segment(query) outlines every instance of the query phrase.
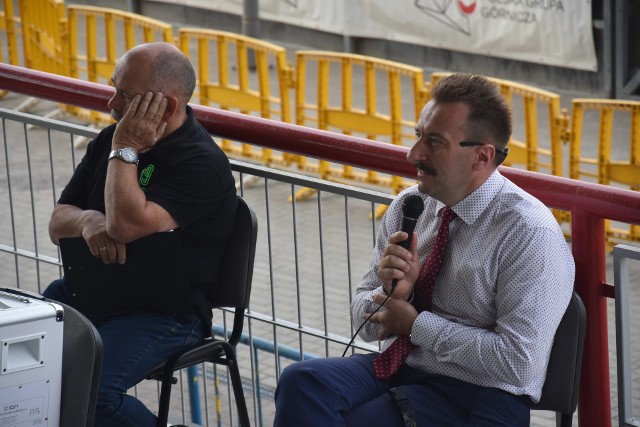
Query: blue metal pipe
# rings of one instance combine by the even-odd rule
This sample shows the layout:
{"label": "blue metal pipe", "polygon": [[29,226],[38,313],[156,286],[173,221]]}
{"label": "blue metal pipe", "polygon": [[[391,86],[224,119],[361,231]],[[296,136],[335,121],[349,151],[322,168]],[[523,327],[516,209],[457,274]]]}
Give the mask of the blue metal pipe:
{"label": "blue metal pipe", "polygon": [[191,422],[202,426],[202,421],[200,400],[198,382],[198,369],[196,365],[192,365],[187,368],[187,376],[189,383],[189,394],[190,400],[191,418]]}

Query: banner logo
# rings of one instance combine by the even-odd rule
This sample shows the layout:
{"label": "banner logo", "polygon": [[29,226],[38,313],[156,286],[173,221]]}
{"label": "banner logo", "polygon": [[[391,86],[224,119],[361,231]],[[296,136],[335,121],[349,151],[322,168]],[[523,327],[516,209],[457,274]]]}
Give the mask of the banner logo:
{"label": "banner logo", "polygon": [[421,11],[454,30],[469,36],[471,35],[469,17],[476,9],[477,0],[414,0],[414,6]]}

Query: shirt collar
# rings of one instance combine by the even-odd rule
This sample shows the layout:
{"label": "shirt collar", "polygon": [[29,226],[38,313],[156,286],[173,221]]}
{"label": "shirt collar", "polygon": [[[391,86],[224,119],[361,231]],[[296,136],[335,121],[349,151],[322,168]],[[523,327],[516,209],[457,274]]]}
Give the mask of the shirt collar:
{"label": "shirt collar", "polygon": [[[452,207],[457,216],[463,220],[466,224],[471,225],[476,221],[487,208],[491,202],[500,191],[505,182],[505,178],[496,169],[482,185],[473,192]],[[438,202],[437,211],[444,207],[443,203]]]}

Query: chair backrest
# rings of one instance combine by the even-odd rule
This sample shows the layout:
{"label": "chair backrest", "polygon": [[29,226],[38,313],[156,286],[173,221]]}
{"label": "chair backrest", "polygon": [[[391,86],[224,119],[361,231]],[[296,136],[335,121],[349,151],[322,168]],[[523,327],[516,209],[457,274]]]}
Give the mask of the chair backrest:
{"label": "chair backrest", "polygon": [[98,332],[93,324],[82,314],[68,305],[58,303],[64,307],[62,378],[61,401],[61,414],[60,425],[69,426],[93,426],[96,402],[103,355],[102,341]]}
{"label": "chair backrest", "polygon": [[237,195],[238,203],[235,222],[231,238],[224,253],[221,268],[220,278],[217,288],[212,291],[212,299],[215,308],[224,307],[231,307],[235,308],[233,332],[228,341],[233,347],[239,341],[244,319],[244,311],[248,307],[250,295],[257,235],[257,219],[255,214],[241,197]]}
{"label": "chair backrest", "polygon": [[567,309],[557,329],[552,348],[546,377],[542,392],[541,400],[536,404],[531,404],[530,409],[548,410],[566,414],[573,414],[578,403],[579,389],[586,321],[586,312],[581,298],[574,292]]}

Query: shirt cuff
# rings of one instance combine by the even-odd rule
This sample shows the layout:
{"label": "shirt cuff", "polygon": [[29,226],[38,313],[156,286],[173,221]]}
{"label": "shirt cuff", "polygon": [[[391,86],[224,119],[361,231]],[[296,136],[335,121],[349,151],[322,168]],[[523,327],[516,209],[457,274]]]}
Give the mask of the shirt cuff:
{"label": "shirt cuff", "polygon": [[430,349],[434,352],[437,352],[437,348],[438,338],[451,322],[429,311],[423,311],[418,315],[413,324],[410,337],[413,344]]}

